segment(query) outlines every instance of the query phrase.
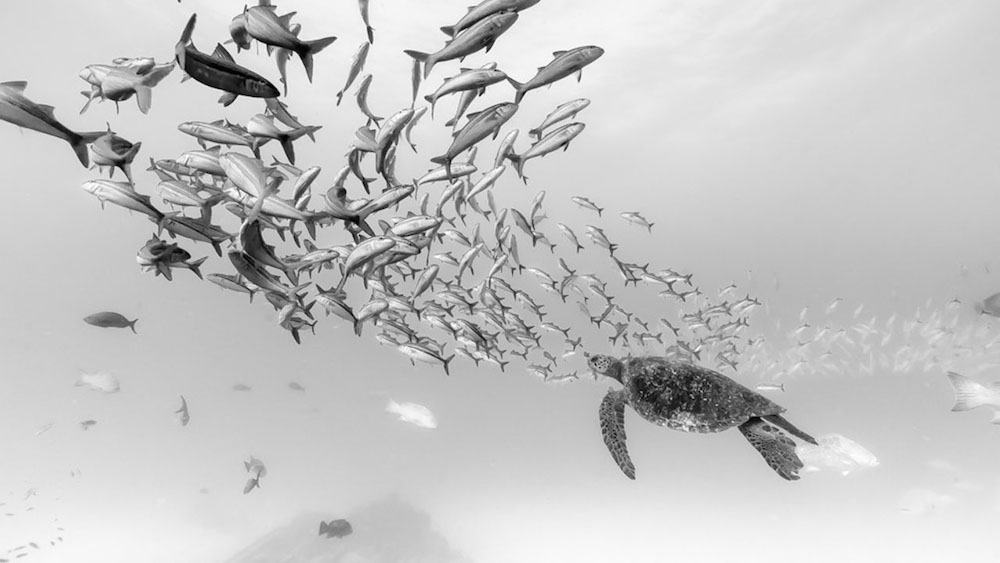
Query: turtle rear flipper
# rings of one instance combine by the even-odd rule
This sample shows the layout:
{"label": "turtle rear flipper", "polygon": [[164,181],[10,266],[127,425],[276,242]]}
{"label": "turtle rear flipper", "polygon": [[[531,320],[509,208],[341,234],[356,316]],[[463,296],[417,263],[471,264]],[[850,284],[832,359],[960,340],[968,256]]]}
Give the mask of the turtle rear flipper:
{"label": "turtle rear flipper", "polygon": [[635,480],[635,468],[628,454],[626,443],[626,435],[624,427],[624,413],[625,405],[623,392],[610,390],[602,401],[599,412],[602,434],[606,445],[615,461],[627,477]]}
{"label": "turtle rear flipper", "polygon": [[760,418],[754,417],[738,427],[741,432],[750,443],[762,456],[771,468],[786,480],[799,480],[797,473],[804,465],[795,452],[795,443],[777,427],[772,425]]}
{"label": "turtle rear flipper", "polygon": [[788,432],[794,436],[814,445],[818,445],[818,442],[814,438],[796,427],[780,415],[775,414],[762,417],[765,420],[774,424]]}

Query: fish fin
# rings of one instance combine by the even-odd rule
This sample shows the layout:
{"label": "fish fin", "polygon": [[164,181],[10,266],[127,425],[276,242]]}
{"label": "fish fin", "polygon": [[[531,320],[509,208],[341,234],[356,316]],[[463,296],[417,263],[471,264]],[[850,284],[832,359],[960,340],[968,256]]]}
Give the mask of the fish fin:
{"label": "fish fin", "polygon": [[134,88],[136,95],[137,104],[140,110],[143,114],[147,114],[151,106],[151,95],[152,93],[151,88],[142,84],[136,84]]}
{"label": "fish fin", "polygon": [[424,79],[426,80],[436,62],[432,55],[414,50],[406,50],[403,52],[410,56],[424,65],[423,74]]}
{"label": "fish fin", "polygon": [[192,14],[185,27],[175,47],[175,57],[178,64],[182,69],[186,69],[186,48],[192,41],[192,35],[196,22],[197,16],[196,14]]}
{"label": "fish fin", "polygon": [[27,85],[27,81],[12,81],[0,83],[0,85],[10,88],[14,90],[19,93],[23,93]]}
{"label": "fish fin", "polygon": [[454,26],[444,26],[440,28],[442,32],[451,37],[455,36],[454,35]]}
{"label": "fish fin", "polygon": [[517,81],[511,77],[507,75],[507,81],[515,88],[516,92],[515,99],[515,103],[519,104],[525,93],[524,84]]}
{"label": "fish fin", "polygon": [[953,387],[955,395],[955,403],[951,411],[966,411],[995,402],[995,392],[973,380],[954,372],[947,372],[947,375]]}
{"label": "fish fin", "polygon": [[172,72],[174,65],[171,61],[171,63],[154,66],[147,74],[143,75],[141,82],[142,84],[151,88],[155,86]]}
{"label": "fish fin", "polygon": [[430,161],[433,163],[441,165],[446,165],[449,163],[449,159],[445,156],[439,156],[431,159]]}
{"label": "fish fin", "polygon": [[73,150],[76,154],[79,160],[83,166],[88,167],[89,163],[88,145],[97,139],[106,134],[106,132],[89,132],[85,133],[76,133],[71,137],[69,141]]}
{"label": "fish fin", "polygon": [[370,44],[374,44],[374,33],[375,29],[371,26],[369,24],[366,28],[368,40]]}
{"label": "fish fin", "polygon": [[313,68],[313,56],[317,54],[335,41],[337,37],[332,36],[324,38],[300,43],[302,47],[296,51],[302,61],[305,68],[308,80],[312,84]]}
{"label": "fish fin", "polygon": [[[557,57],[558,57],[566,53],[568,51],[564,50],[560,50],[558,51],[554,51],[552,54],[554,58]],[[543,68],[545,67],[540,67]]]}
{"label": "fish fin", "polygon": [[138,320],[137,318],[136,320],[130,321],[128,324],[129,328],[131,329],[133,333],[137,334],[137,332],[135,328],[135,325]]}
{"label": "fish fin", "polygon": [[450,376],[449,365],[451,361],[455,358],[455,354],[450,356],[442,359],[443,365],[444,370],[446,374]]}
{"label": "fish fin", "polygon": [[191,263],[190,262],[189,267],[194,274],[200,279],[204,279],[200,271],[200,265],[206,261],[207,257],[203,257]]}
{"label": "fish fin", "polygon": [[583,72],[582,68],[576,72],[577,79],[578,83],[582,81],[582,72]]}

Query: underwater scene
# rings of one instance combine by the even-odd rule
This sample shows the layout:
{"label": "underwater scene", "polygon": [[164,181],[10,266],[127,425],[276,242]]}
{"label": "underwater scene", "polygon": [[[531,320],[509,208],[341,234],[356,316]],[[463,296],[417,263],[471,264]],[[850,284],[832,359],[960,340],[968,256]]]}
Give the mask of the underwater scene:
{"label": "underwater scene", "polygon": [[1000,210],[999,3],[984,1],[645,0],[616,4],[584,0],[336,0],[90,0],[5,3],[0,58],[0,164],[5,175],[0,343],[0,563],[254,563],[919,562],[1000,561],[1000,254]]}

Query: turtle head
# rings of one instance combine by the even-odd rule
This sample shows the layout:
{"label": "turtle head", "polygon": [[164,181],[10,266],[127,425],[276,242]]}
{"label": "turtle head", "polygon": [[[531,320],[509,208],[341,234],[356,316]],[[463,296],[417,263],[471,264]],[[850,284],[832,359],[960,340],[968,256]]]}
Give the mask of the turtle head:
{"label": "turtle head", "polygon": [[620,361],[613,357],[605,355],[593,355],[588,357],[588,365],[595,374],[603,375],[622,382],[622,365]]}

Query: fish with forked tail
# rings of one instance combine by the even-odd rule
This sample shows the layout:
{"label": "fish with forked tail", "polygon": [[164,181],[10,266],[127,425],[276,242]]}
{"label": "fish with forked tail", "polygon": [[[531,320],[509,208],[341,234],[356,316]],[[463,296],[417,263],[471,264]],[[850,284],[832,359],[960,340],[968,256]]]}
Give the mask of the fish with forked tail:
{"label": "fish with forked tail", "polygon": [[28,82],[21,81],[0,83],[0,120],[58,138],[68,142],[83,166],[89,166],[88,144],[103,136],[105,132],[96,132],[78,133],[69,129],[54,118],[54,107],[35,103],[23,95]]}

